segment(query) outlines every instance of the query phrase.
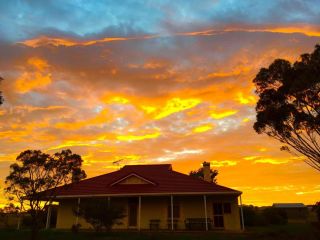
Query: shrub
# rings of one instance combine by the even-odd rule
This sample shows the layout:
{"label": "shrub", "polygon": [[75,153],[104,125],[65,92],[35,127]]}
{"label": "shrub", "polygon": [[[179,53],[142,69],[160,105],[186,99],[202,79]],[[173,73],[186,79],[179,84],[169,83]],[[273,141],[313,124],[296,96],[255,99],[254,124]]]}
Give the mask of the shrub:
{"label": "shrub", "polygon": [[267,207],[269,208],[265,208],[262,212],[263,215],[269,224],[279,225],[283,225],[287,224],[288,220],[287,221],[287,216],[286,212],[280,209],[278,209],[271,207]]}
{"label": "shrub", "polygon": [[113,225],[122,223],[119,220],[125,217],[123,209],[113,205],[108,204],[105,200],[92,200],[82,204],[81,203],[79,210],[73,212],[77,215],[84,218],[97,232],[101,231],[102,229],[109,230],[111,229]]}
{"label": "shrub", "polygon": [[269,207],[262,209],[261,208],[250,205],[251,206],[243,206],[244,222],[246,226],[264,226],[269,224],[278,225],[283,225],[287,223],[287,217],[286,212],[282,210]]}
{"label": "shrub", "polygon": [[78,233],[80,228],[81,228],[81,224],[77,223],[79,224],[73,224],[71,228],[72,233],[77,234]]}
{"label": "shrub", "polygon": [[249,206],[243,206],[244,222],[246,226],[262,226],[267,225],[267,222],[265,218],[261,213],[261,212],[258,207],[255,207],[251,205]]}
{"label": "shrub", "polygon": [[317,202],[314,206],[313,210],[314,209],[315,210],[318,221],[320,222],[320,202]]}

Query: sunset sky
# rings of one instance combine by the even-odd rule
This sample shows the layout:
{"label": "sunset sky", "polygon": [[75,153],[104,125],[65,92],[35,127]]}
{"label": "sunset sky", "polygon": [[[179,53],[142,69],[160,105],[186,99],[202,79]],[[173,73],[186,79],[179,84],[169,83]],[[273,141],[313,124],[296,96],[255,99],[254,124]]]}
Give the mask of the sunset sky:
{"label": "sunset sky", "polygon": [[[149,164],[172,163],[175,170],[186,173],[201,166],[202,161],[210,161],[213,168],[219,170],[218,183],[243,191],[244,204],[269,205],[275,202],[301,202],[312,204],[320,200],[320,174],[303,162],[303,157],[295,157],[279,150],[280,143],[266,136],[256,134],[252,127],[255,120],[255,104],[257,100],[252,80],[261,67],[266,67],[276,58],[282,58],[292,61],[298,60],[300,54],[313,51],[315,44],[320,42],[320,1],[278,0],[259,1],[243,0],[227,0],[99,1],[67,1],[63,0],[41,1],[0,0],[0,75],[5,79],[0,85],[5,101],[0,107],[0,187],[3,188],[4,180],[9,171],[9,166],[20,152],[27,149],[39,149],[45,152],[52,153],[68,148],[84,158],[84,168],[89,177],[117,170],[113,162],[120,159],[122,164]],[[0,205],[5,203],[4,197],[0,197]]]}

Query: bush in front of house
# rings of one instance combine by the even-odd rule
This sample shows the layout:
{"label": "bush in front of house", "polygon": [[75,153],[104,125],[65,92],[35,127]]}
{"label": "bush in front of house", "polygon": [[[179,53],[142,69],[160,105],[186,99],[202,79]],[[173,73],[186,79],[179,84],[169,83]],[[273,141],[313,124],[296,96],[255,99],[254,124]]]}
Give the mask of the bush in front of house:
{"label": "bush in front of house", "polygon": [[125,217],[123,208],[121,208],[113,204],[108,203],[105,199],[94,199],[96,200],[91,200],[84,203],[80,205],[79,209],[74,211],[74,214],[85,219],[94,229],[97,232],[104,230],[108,231],[111,230],[112,226],[121,224],[121,219]]}
{"label": "bush in front of house", "polygon": [[244,220],[245,226],[265,226],[270,224],[275,225],[282,225],[287,223],[287,217],[285,212],[271,207],[261,208],[250,205],[248,206],[243,206],[243,210]]}
{"label": "bush in front of house", "polygon": [[269,224],[278,225],[283,225],[287,224],[288,221],[286,212],[281,209],[277,209],[272,207],[267,207],[262,211],[262,215],[264,216],[266,220]]}
{"label": "bush in front of house", "polygon": [[5,228],[7,229],[12,228],[16,228],[18,220],[19,210],[19,208],[15,206],[11,203],[9,204],[8,204],[2,208],[0,208],[0,228]]}
{"label": "bush in front of house", "polygon": [[73,224],[71,228],[71,232],[75,234],[77,234],[79,231],[81,227],[81,224],[77,223],[79,224]]}
{"label": "bush in front of house", "polygon": [[[26,228],[31,228],[33,223],[32,216],[30,211],[25,211],[21,216],[21,227]],[[45,211],[38,211],[37,216],[38,214],[39,221],[38,219],[39,229],[40,229],[44,228],[46,224],[46,218],[47,216]]]}
{"label": "bush in front of house", "polygon": [[243,208],[244,222],[246,226],[263,226],[268,224],[265,218],[261,213],[261,212],[258,207],[256,207],[251,205],[249,206],[243,206]]}

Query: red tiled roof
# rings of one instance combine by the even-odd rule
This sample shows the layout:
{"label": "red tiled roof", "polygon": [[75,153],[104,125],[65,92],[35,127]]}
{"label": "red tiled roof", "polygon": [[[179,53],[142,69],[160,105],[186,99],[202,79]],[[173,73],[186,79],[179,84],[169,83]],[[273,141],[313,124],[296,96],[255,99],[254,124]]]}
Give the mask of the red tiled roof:
{"label": "red tiled roof", "polygon": [[[198,194],[202,193],[211,194],[219,193],[224,194],[231,194],[240,195],[241,192],[216,184],[207,182],[203,180],[180,173],[172,170],[171,165],[169,164],[162,164],[158,165],[128,165],[117,171],[91,178],[83,180],[77,183],[74,183],[59,187],[56,189],[57,193],[57,198],[62,197],[82,196],[103,195],[126,195],[141,194],[145,195],[170,194],[182,194],[186,193],[191,194]],[[134,174],[155,184],[112,184],[124,178],[130,174]]]}

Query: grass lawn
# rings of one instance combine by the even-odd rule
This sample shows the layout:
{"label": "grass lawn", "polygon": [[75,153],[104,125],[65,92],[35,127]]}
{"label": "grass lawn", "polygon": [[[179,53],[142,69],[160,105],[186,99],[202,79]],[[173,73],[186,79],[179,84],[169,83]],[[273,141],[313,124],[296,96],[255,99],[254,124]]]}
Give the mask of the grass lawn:
{"label": "grass lawn", "polygon": [[[135,232],[117,232],[105,233],[83,232],[76,234],[57,230],[41,231],[39,239],[42,240],[94,240],[123,240],[127,239],[134,240],[193,240],[200,239],[207,240],[211,239],[218,240],[282,240],[320,240],[320,234],[313,226],[306,224],[289,224],[284,226],[273,226],[249,228],[244,233],[220,232],[178,232],[174,233],[156,232],[143,232],[139,233]],[[23,240],[28,239],[30,235],[30,231],[26,230],[17,231],[13,230],[0,230],[0,240]]]}

